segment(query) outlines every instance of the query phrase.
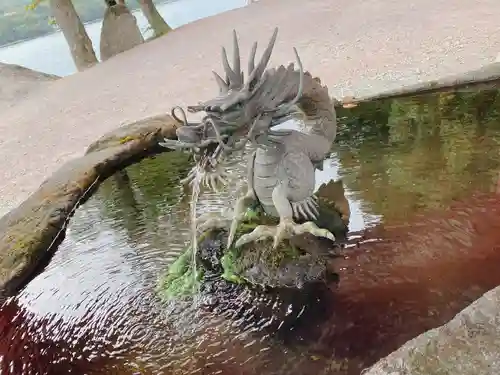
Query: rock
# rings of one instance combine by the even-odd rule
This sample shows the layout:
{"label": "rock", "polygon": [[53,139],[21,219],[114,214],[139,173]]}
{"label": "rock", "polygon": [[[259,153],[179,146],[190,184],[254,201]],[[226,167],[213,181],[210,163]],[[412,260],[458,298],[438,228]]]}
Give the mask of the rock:
{"label": "rock", "polygon": [[42,73],[16,65],[0,63],[0,105],[11,106],[16,105],[21,100],[28,96],[28,94],[43,87],[47,83],[57,80],[60,77],[53,75]]}
{"label": "rock", "polygon": [[[337,279],[335,272],[328,261],[329,253],[310,249],[317,246],[313,241],[322,241],[314,237],[306,249],[295,245],[299,242],[294,241],[295,237],[289,241],[285,240],[277,250],[272,249],[272,239],[245,245],[240,249],[232,248],[226,251],[225,246],[228,236],[227,230],[208,232],[199,244],[199,261],[203,266],[205,274],[211,274],[220,276],[230,282],[246,285],[251,288],[258,289],[268,292],[274,289],[279,292],[286,289],[301,291],[311,287],[315,288],[319,284],[329,284]],[[329,240],[329,248],[333,247]]]}
{"label": "rock", "polygon": [[346,96],[341,99],[342,106],[345,108],[353,108],[357,106],[356,99],[355,97],[351,96]]}
{"label": "rock", "polygon": [[[165,300],[175,300],[179,298],[201,298],[205,307],[231,318],[243,325],[250,324],[274,333],[284,333],[304,322],[311,323],[312,319],[321,319],[332,305],[332,296],[331,289],[339,282],[333,261],[339,254],[339,245],[347,239],[347,232],[350,215],[349,205],[344,192],[342,181],[332,181],[321,186],[317,192],[320,214],[316,224],[331,231],[335,235],[337,243],[310,235],[295,236],[288,240],[284,240],[277,249],[272,249],[272,239],[249,243],[238,249],[233,247],[226,249],[228,231],[224,229],[207,231],[198,237],[198,250],[196,258],[196,277],[192,263],[193,255],[190,247],[171,265],[159,282],[157,289],[159,296]],[[246,216],[237,230],[237,237],[252,230],[259,224],[277,224],[277,219],[262,214],[258,205],[247,210]]]}
{"label": "rock", "polygon": [[143,158],[167,150],[159,146],[158,142],[164,138],[176,138],[175,130],[178,124],[169,114],[149,118],[126,125],[103,136],[89,147],[85,155],[65,164],[48,179],[25,201],[17,208],[0,218],[0,299],[14,295],[37,275],[49,262],[59,243],[63,240],[66,225],[76,208],[91,196],[102,181],[114,173]]}
{"label": "rock", "polygon": [[104,15],[100,38],[100,55],[102,62],[118,54],[128,50],[144,42],[144,39],[139,28],[135,17],[124,4],[116,4],[107,8]]}
{"label": "rock", "polygon": [[[204,281],[203,276],[209,274],[237,284],[245,284],[249,287],[262,289],[267,292],[272,289],[303,289],[310,285],[327,284],[336,279],[336,275],[330,263],[330,259],[339,255],[338,249],[347,239],[350,211],[349,204],[345,194],[343,183],[339,180],[322,184],[316,193],[319,206],[319,216],[315,223],[321,228],[328,229],[335,237],[335,243],[325,238],[316,237],[310,234],[298,235],[283,241],[277,249],[273,249],[272,239],[248,243],[240,248],[233,247],[226,249],[228,229],[212,230],[199,235],[197,259],[201,270],[197,275],[197,281]],[[169,268],[160,282],[158,288],[159,293],[166,299],[171,299],[192,294],[195,279],[191,262],[192,251],[189,247]],[[278,225],[278,218],[268,216],[263,213],[257,202],[253,207],[249,208],[236,233],[236,238],[251,231],[258,225]]]}
{"label": "rock", "polygon": [[[199,287],[204,307],[233,319],[243,326],[251,325],[257,331],[264,329],[270,333],[286,333],[303,322],[310,323],[313,318],[321,318],[331,305],[330,296],[330,288],[336,286],[338,281],[337,275],[331,268],[325,258],[304,255],[298,259],[284,259],[276,269],[260,257],[266,250],[259,253],[247,248],[242,251],[248,255],[247,259],[252,266],[240,275],[231,274],[232,270],[228,270],[225,258],[229,254],[225,249],[228,235],[227,231],[212,231],[199,244],[198,260],[203,269],[203,280]],[[255,284],[256,279],[261,285]]]}
{"label": "rock", "polygon": [[157,145],[158,140],[163,140],[164,137],[174,139],[175,135],[175,130],[179,123],[173,119],[170,115],[158,115],[133,122],[118,128],[104,135],[94,142],[87,148],[86,153],[87,154],[102,150],[119,147],[130,142],[136,143],[138,141],[150,146],[147,147],[154,147],[159,151],[165,149]]}
{"label": "rock", "polygon": [[484,294],[484,295],[459,313],[448,323],[440,327],[428,331],[411,340],[385,358],[381,360],[365,372],[364,375],[487,375],[500,374],[500,286]]}
{"label": "rock", "polygon": [[[249,243],[240,248],[225,249],[228,235],[227,230],[215,230],[204,233],[198,238],[198,257],[204,273],[209,272],[232,282],[248,284],[266,289],[271,288],[293,288],[302,289],[306,284],[329,283],[333,272],[327,260],[333,256],[339,256],[338,248],[347,241],[347,237],[350,214],[349,204],[345,194],[343,183],[339,180],[322,184],[317,191],[319,216],[315,223],[321,228],[328,229],[335,237],[335,242],[308,234],[295,236],[288,240],[284,240],[276,250],[272,248],[272,239]],[[183,282],[192,279],[184,277],[191,265],[186,263],[182,259],[190,260],[193,255],[185,255],[192,250],[188,249],[169,269],[159,288],[167,299],[191,293],[190,282]],[[258,204],[249,208],[237,231],[236,238],[251,231],[258,225],[277,225],[279,220],[264,214]],[[174,281],[182,277],[182,282]]]}

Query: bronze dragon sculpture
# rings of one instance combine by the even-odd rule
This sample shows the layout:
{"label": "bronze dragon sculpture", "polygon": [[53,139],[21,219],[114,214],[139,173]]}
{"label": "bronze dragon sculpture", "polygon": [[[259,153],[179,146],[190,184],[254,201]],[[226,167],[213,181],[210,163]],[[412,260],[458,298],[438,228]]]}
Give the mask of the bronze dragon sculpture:
{"label": "bronze dragon sculpture", "polygon": [[[318,216],[318,203],[314,193],[316,168],[321,168],[322,162],[328,155],[336,134],[336,113],[327,89],[318,79],[303,71],[302,63],[296,49],[294,48],[298,69],[292,63],[286,67],[282,65],[274,69],[266,69],[277,37],[277,27],[257,66],[255,62],[257,43],[253,43],[248,64],[248,76],[245,81],[241,68],[240,53],[236,32],[233,30],[234,46],[232,68],[229,63],[226,49],[222,47],[222,62],[225,74],[225,78],[214,72],[219,89],[218,97],[188,108],[189,112],[194,113],[204,111],[205,115],[200,123],[189,123],[183,110],[181,119],[172,111],[173,116],[185,124],[177,129],[178,140],[165,140],[161,145],[168,148],[188,150],[194,154],[195,164],[185,181],[192,183],[197,180],[215,189],[220,182],[225,183],[222,166],[229,155],[243,150],[249,142],[255,147],[248,161],[248,187],[245,195],[238,199],[231,218],[210,215],[200,218],[202,230],[230,227],[228,248],[233,244],[237,227],[251,203],[258,201],[266,214],[280,218],[278,226],[259,225],[253,231],[238,238],[234,245],[238,247],[249,242],[272,237],[275,249],[284,238],[306,233],[335,240],[333,234],[327,230],[320,228],[313,222]],[[304,131],[272,128],[291,119],[301,119],[304,123]]]}

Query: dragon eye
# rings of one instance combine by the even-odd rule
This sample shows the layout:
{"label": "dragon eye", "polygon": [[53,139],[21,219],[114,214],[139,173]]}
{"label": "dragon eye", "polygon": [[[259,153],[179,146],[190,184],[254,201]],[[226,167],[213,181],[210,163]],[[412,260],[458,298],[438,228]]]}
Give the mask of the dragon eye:
{"label": "dragon eye", "polygon": [[221,111],[220,107],[215,105],[211,106],[207,106],[205,109],[205,112],[213,112],[220,113]]}

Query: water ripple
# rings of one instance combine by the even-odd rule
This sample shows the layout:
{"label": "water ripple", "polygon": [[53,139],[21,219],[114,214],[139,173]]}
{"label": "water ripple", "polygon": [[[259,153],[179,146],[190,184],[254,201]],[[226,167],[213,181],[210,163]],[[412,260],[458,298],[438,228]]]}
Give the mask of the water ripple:
{"label": "water ripple", "polygon": [[[190,164],[180,154],[172,153],[147,160],[128,169],[130,185],[114,177],[101,186],[97,194],[76,212],[64,240],[50,265],[17,298],[7,301],[0,309],[0,369],[2,374],[133,374],[225,374],[294,375],[313,374],[352,375],[422,331],[442,323],[484,292],[500,283],[500,276],[495,267],[500,261],[500,254],[497,250],[500,239],[500,198],[498,194],[500,161],[496,151],[500,140],[500,131],[489,129],[488,137],[478,138],[474,135],[485,129],[472,129],[460,116],[460,122],[441,121],[441,133],[420,131],[408,137],[409,129],[396,128],[355,139],[356,123],[352,125],[349,142],[341,143],[317,174],[318,185],[331,179],[343,178],[352,213],[349,242],[341,256],[333,262],[340,276],[339,288],[328,293],[331,301],[313,304],[313,313],[308,314],[299,303],[289,306],[279,297],[240,290],[213,304],[207,296],[167,303],[160,300],[155,291],[159,277],[189,243],[189,199],[178,181]],[[207,192],[201,194],[197,213],[218,212],[233,204],[246,168],[241,162],[233,168],[231,185],[218,194]],[[295,327],[284,324],[286,315],[304,317],[304,324]],[[410,119],[429,110],[427,103],[420,112],[408,111]],[[390,108],[402,111],[400,103],[393,103]],[[275,335],[275,328],[281,327],[285,334]],[[268,314],[256,315],[257,307]],[[392,125],[409,123],[407,118]]]}

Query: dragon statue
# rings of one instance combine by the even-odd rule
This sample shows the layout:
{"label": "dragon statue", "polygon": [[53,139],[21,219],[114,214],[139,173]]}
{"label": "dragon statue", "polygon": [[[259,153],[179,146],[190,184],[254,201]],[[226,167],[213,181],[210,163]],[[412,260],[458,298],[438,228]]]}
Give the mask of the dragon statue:
{"label": "dragon statue", "polygon": [[[321,169],[323,160],[327,157],[336,135],[336,113],[327,88],[321,85],[320,80],[303,71],[301,60],[294,47],[297,69],[294,64],[266,70],[278,33],[276,28],[259,62],[255,66],[256,41],[251,49],[246,80],[242,71],[237,34],[233,31],[234,46],[232,68],[229,63],[226,49],[222,47],[222,60],[225,78],[213,71],[220,93],[213,99],[187,108],[190,113],[204,112],[204,116],[198,124],[188,122],[184,111],[178,107],[172,109],[172,116],[184,124],[177,129],[177,140],[166,140],[160,144],[164,147],[186,150],[194,155],[195,165],[183,183],[203,183],[216,191],[218,184],[225,183],[226,172],[223,167],[229,156],[243,150],[248,143],[255,146],[248,163],[248,187],[246,193],[237,200],[231,217],[211,214],[199,218],[201,230],[229,228],[228,248],[232,245],[239,247],[250,242],[273,237],[273,248],[277,248],[284,239],[306,233],[335,240],[334,235],[328,230],[318,227],[314,222],[318,215],[318,202],[314,194],[315,184],[315,169]],[[248,207],[255,202],[259,203],[265,214],[280,218],[277,226],[259,225],[251,232],[242,235],[236,240],[236,230]],[[297,119],[303,122],[300,130],[274,129],[278,125],[292,119]],[[180,119],[176,114],[176,109],[183,113]]]}

